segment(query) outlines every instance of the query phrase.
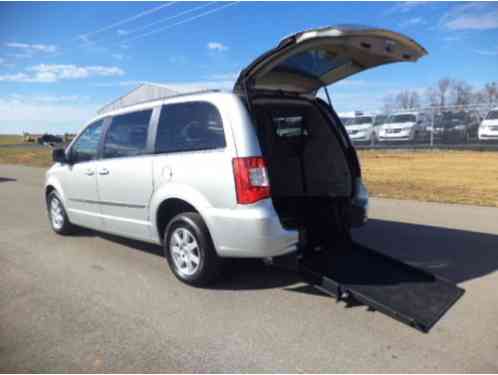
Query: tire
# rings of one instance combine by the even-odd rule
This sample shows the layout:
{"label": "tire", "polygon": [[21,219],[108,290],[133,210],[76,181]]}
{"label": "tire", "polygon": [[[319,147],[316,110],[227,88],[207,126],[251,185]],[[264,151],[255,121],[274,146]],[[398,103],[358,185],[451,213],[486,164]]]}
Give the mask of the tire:
{"label": "tire", "polygon": [[187,284],[194,286],[205,286],[216,281],[219,276],[221,265],[221,260],[217,254],[207,227],[200,215],[193,212],[186,212],[178,215],[173,218],[167,226],[164,234],[163,249],[170,268],[177,279]]}
{"label": "tire", "polygon": [[51,227],[54,232],[61,235],[66,235],[74,233],[76,231],[76,227],[70,223],[63,204],[61,199],[58,194],[54,190],[47,196],[47,207],[48,215]]}

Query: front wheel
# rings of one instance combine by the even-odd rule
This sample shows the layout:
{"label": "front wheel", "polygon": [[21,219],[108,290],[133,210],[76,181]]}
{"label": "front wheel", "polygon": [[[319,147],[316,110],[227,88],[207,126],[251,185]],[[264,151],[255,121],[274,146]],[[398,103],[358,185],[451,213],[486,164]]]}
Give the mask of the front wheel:
{"label": "front wheel", "polygon": [[216,252],[206,225],[198,213],[190,212],[177,215],[170,222],[165,231],[163,244],[165,256],[174,275],[181,281],[194,286],[204,286],[213,282],[218,278],[221,265],[221,261]]}
{"label": "front wheel", "polygon": [[58,234],[64,235],[73,233],[75,229],[74,225],[71,224],[69,220],[64,207],[62,201],[56,192],[52,191],[47,198],[47,204],[48,214],[51,226],[54,232]]}

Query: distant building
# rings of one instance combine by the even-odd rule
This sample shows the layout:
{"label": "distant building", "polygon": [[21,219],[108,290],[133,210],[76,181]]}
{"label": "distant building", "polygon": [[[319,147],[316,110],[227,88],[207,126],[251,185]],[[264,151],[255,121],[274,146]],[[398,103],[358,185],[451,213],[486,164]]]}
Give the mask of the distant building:
{"label": "distant building", "polygon": [[180,93],[171,89],[164,85],[155,83],[144,83],[131,91],[127,94],[105,105],[97,111],[98,114],[102,114],[139,103],[179,95]]}

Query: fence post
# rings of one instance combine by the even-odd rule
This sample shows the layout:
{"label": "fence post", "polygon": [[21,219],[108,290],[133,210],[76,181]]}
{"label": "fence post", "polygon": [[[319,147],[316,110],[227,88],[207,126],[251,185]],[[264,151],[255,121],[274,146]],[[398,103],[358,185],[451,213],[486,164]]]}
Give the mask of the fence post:
{"label": "fence post", "polygon": [[432,106],[431,111],[431,125],[430,142],[430,147],[433,148],[434,144],[434,130],[435,132],[434,123],[434,109]]}

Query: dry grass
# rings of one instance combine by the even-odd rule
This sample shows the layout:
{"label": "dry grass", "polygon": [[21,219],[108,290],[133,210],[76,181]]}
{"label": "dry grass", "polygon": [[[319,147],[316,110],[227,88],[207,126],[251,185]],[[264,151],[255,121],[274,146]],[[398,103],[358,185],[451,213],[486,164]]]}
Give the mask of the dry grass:
{"label": "dry grass", "polygon": [[370,192],[372,196],[425,201],[457,203],[498,207],[498,153],[492,152],[457,151],[420,151],[414,152],[392,151],[360,151],[359,156],[361,161],[364,177]]}
{"label": "dry grass", "polygon": [[18,147],[0,147],[0,164],[18,164],[31,166],[38,167],[43,167],[47,168],[52,164],[52,160],[51,149],[47,147],[24,147],[20,146]]}
{"label": "dry grass", "polygon": [[[478,205],[498,207],[498,152],[450,151],[359,151],[365,181],[372,196],[391,198]],[[51,157],[51,148],[32,148],[26,147],[0,148],[0,164],[20,164],[38,167],[48,167],[52,164]]]}
{"label": "dry grass", "polygon": [[24,139],[22,135],[1,134],[0,134],[0,145],[13,144],[22,144]]}

